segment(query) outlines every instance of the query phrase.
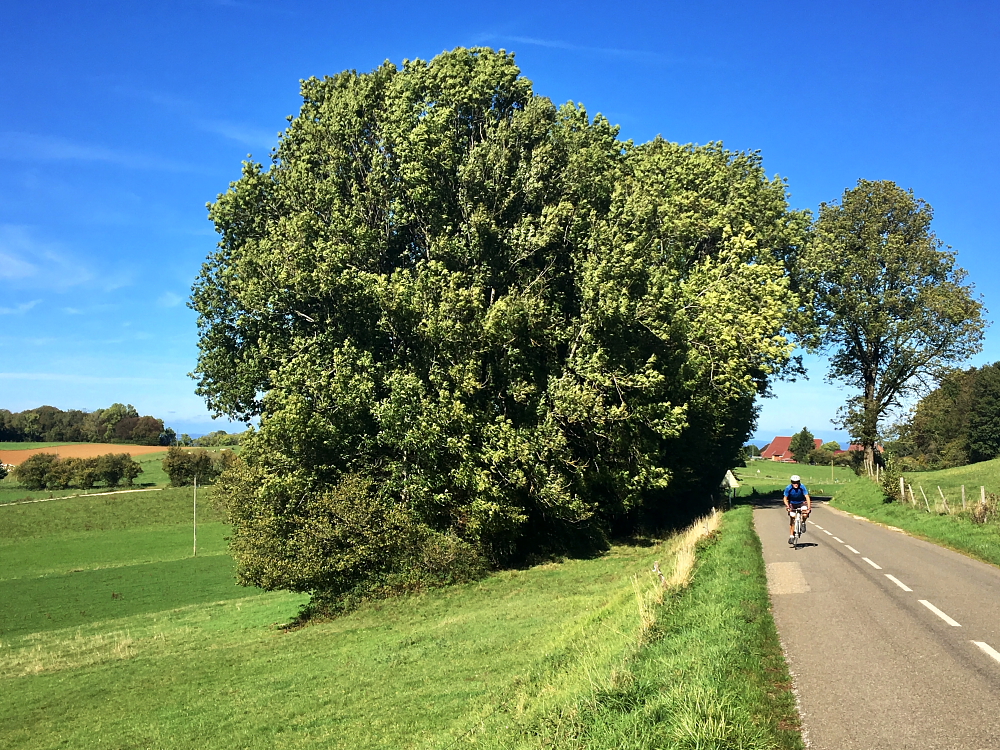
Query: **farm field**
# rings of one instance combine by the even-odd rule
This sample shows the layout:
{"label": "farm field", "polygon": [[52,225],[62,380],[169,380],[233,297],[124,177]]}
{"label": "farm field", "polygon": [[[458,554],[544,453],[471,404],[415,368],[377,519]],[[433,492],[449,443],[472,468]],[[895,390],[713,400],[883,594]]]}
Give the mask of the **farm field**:
{"label": "farm field", "polygon": [[737,491],[737,497],[749,497],[755,489],[759,494],[781,491],[788,485],[790,476],[795,473],[800,476],[813,497],[834,495],[837,488],[860,480],[850,468],[842,467],[812,466],[807,464],[785,463],[764,460],[750,461],[746,468],[738,468],[733,471],[741,485]]}
{"label": "farm field", "polygon": [[173,748],[370,747],[621,747],[627,736],[635,747],[674,746],[698,725],[724,734],[739,745],[690,736],[689,747],[801,748],[783,661],[768,610],[764,573],[747,506],[725,514],[719,539],[705,547],[691,588],[659,605],[648,597],[659,585],[649,568],[658,559],[669,576],[676,542],[651,540],[613,547],[606,555],[502,572],[476,583],[368,605],[338,619],[286,630],[306,596],[236,587],[224,540],[227,528],[204,494],[198,558],[191,557],[190,488],[0,508],[0,730],[0,746],[23,748],[169,747]]}
{"label": "farm field", "polygon": [[63,458],[88,458],[110,453],[127,453],[133,457],[145,454],[164,453],[167,449],[162,446],[154,446],[100,443],[26,444],[6,443],[5,446],[16,445],[33,445],[37,447],[14,449],[6,448],[0,449],[0,462],[12,465],[18,465],[32,455],[43,452],[54,453]]}
{"label": "farm field", "polygon": [[[122,491],[132,489],[146,489],[158,487],[166,487],[169,483],[169,478],[162,468],[162,462],[168,451],[164,447],[138,446],[144,448],[155,448],[155,451],[138,454],[133,458],[141,465],[143,472],[136,478],[133,488],[122,487],[111,490],[100,485],[89,490],[72,489],[60,490],[28,490],[20,486],[11,475],[0,481],[0,505],[37,500],[104,494],[110,491]],[[238,446],[234,448],[212,447],[196,449],[213,452],[230,449],[238,451]],[[130,446],[114,445],[115,448],[136,447]],[[96,444],[70,444],[74,445],[98,445]]]}

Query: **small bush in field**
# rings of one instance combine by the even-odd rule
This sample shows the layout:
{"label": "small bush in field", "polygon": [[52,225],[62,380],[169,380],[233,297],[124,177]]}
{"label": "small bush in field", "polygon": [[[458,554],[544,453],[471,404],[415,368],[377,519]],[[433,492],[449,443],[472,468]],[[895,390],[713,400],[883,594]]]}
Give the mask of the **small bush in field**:
{"label": "small bush in field", "polygon": [[31,456],[15,468],[13,474],[15,479],[27,489],[32,490],[42,490],[46,489],[49,474],[52,466],[60,460],[56,454],[44,453],[38,453]]}
{"label": "small bush in field", "polygon": [[184,450],[177,446],[170,448],[162,464],[162,468],[169,478],[172,486],[182,486],[191,485],[197,477],[199,484],[211,483],[218,477],[220,473],[231,466],[236,460],[235,454],[228,450],[219,452],[214,459],[210,452],[203,450]]}

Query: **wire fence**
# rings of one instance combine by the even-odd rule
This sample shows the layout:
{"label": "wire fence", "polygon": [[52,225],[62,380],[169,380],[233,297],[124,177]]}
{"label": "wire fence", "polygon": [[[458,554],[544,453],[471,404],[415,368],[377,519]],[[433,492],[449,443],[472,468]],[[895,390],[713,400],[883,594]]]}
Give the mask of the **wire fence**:
{"label": "wire fence", "polygon": [[986,486],[970,487],[968,493],[965,485],[961,485],[959,489],[949,488],[948,494],[938,484],[931,488],[930,493],[919,482],[915,493],[913,485],[900,478],[900,492],[903,502],[926,512],[941,515],[964,515],[977,523],[1000,522],[1000,496],[986,490]]}

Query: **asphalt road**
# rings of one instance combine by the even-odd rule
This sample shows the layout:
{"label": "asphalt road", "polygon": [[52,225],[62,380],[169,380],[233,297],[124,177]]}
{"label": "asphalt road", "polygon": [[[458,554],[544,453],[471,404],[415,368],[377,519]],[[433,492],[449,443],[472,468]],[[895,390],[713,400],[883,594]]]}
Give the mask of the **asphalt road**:
{"label": "asphalt road", "polygon": [[1000,569],[816,503],[809,528],[797,548],[789,547],[787,515],[780,503],[755,509],[755,526],[763,544],[774,615],[798,696],[808,746],[817,750],[1000,749]]}

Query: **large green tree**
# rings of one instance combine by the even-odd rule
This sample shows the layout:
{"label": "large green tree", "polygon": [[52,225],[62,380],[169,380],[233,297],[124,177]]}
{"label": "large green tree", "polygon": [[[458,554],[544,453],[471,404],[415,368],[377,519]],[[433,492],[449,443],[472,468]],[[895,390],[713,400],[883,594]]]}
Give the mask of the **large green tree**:
{"label": "large green tree", "polygon": [[814,435],[804,426],[801,431],[792,436],[789,448],[797,462],[802,463],[808,463],[811,455],[816,448]]}
{"label": "large green tree", "polygon": [[924,387],[949,366],[980,351],[985,327],[981,305],[951,249],[943,247],[931,228],[932,207],[892,182],[860,180],[856,187],[845,191],[839,203],[822,204],[812,240],[802,262],[807,285],[815,294],[815,306],[823,329],[822,342],[831,355],[829,378],[857,390],[841,412],[842,422],[855,440],[864,446],[867,460],[874,461],[882,419],[906,397]]}
{"label": "large green tree", "polygon": [[200,330],[199,391],[216,413],[260,422],[242,443],[242,462],[223,476],[219,490],[234,523],[231,545],[245,584],[338,594],[374,580],[408,582],[407,570],[447,579],[463,560],[499,562],[532,550],[570,545],[692,497],[700,507],[739,453],[755,422],[754,400],[790,359],[787,330],[797,325],[800,300],[789,288],[786,270],[799,250],[807,220],[787,207],[784,183],[765,176],[758,155],[671,144],[659,139],[639,146],[619,140],[616,127],[574,105],[557,106],[534,93],[508,53],[460,48],[432,59],[303,82],[303,108],[280,139],[269,168],[248,161],[241,177],[209,210],[222,239],[193,290]]}

